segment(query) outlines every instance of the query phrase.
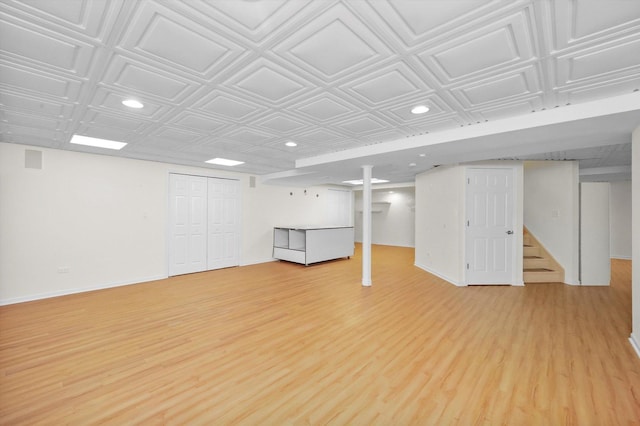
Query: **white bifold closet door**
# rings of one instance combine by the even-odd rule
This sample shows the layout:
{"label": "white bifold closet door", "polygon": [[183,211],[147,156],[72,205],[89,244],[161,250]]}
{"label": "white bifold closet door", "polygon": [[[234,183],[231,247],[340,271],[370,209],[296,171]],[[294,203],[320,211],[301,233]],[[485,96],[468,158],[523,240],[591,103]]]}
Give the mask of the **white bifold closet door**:
{"label": "white bifold closet door", "polygon": [[170,210],[169,275],[177,275],[207,270],[207,178],[195,176],[170,174]]}
{"label": "white bifold closet door", "polygon": [[233,180],[209,178],[208,183],[208,248],[207,265],[208,269],[217,269],[239,265],[239,234],[240,218],[239,193],[238,181]]}
{"label": "white bifold closet door", "polygon": [[179,174],[170,174],[169,243],[169,275],[172,276],[239,265],[239,224],[240,213],[238,181]]}

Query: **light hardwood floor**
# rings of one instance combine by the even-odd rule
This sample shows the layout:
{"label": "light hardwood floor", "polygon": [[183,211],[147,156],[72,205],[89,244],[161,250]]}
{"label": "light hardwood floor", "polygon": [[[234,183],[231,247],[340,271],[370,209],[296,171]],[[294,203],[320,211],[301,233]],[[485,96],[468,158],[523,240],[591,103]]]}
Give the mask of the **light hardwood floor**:
{"label": "light hardwood floor", "polygon": [[165,280],[8,306],[0,307],[0,424],[210,424],[282,425],[289,424],[408,425],[491,424],[581,425],[640,424],[640,361],[628,342],[631,324],[631,261],[614,261],[612,287],[582,288],[558,284],[534,284],[523,287],[454,287],[413,266],[413,249],[373,246],[373,287],[360,286],[361,267],[358,250],[354,258],[309,266],[278,262],[190,275]]}

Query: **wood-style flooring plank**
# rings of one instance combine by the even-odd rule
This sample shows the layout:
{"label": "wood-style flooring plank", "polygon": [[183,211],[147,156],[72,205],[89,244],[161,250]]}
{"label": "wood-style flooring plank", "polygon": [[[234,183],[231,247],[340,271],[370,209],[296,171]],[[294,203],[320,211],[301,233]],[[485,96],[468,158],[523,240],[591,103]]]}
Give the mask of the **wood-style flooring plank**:
{"label": "wood-style flooring plank", "polygon": [[413,249],[373,246],[373,287],[361,287],[360,249],[353,258],[308,266],[277,262],[175,277],[165,280],[0,307],[0,424],[168,424],[311,425],[540,424],[640,424],[640,361],[627,341],[631,328],[631,261],[613,260],[611,287],[576,287],[559,284],[538,284],[521,287],[490,286],[457,288],[413,266]]}

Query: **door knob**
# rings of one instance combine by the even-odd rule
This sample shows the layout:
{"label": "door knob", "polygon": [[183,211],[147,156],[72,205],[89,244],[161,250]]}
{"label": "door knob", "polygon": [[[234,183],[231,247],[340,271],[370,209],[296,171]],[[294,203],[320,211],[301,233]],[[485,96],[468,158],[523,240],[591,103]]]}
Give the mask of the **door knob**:
{"label": "door knob", "polygon": [[509,230],[505,232],[510,235],[514,233],[513,232],[512,230]]}

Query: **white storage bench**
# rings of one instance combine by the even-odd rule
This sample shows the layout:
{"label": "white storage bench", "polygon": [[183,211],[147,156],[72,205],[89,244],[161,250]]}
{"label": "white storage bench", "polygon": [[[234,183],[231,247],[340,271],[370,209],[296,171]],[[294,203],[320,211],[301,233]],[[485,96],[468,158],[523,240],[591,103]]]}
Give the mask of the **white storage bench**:
{"label": "white storage bench", "polygon": [[299,227],[274,227],[273,258],[308,265],[312,263],[353,256],[354,252],[354,227]]}

